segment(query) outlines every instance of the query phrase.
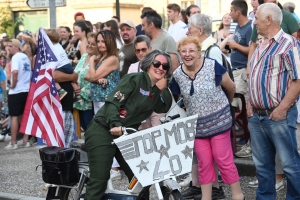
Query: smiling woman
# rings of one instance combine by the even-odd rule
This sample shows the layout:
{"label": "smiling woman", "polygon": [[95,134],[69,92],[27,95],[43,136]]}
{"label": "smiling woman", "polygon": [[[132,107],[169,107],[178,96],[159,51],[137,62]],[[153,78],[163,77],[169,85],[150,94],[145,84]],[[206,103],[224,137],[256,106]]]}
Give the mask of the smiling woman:
{"label": "smiling woman", "polygon": [[194,37],[187,37],[178,42],[178,48],[183,64],[174,71],[172,88],[174,93],[178,95],[181,94],[186,108],[187,115],[190,116],[197,114],[198,115],[194,150],[196,154],[199,163],[198,168],[202,193],[202,199],[210,199],[212,195],[212,183],[215,181],[216,175],[214,168],[214,162],[217,164],[222,176],[223,182],[231,185],[232,193],[232,199],[244,199],[240,186],[238,172],[233,159],[233,155],[231,147],[230,132],[232,125],[232,120],[230,108],[230,102],[233,98],[235,90],[235,85],[231,80],[225,68],[219,64],[216,60],[206,57],[202,57],[200,53],[201,51],[199,40]]}
{"label": "smiling woman", "polygon": [[[133,173],[122,156],[117,146],[110,144],[114,139],[122,135],[122,126],[127,127],[131,127],[137,129],[142,122],[150,116],[153,111],[160,113],[167,112],[171,106],[172,100],[171,93],[166,89],[162,91],[155,85],[157,81],[165,77],[170,77],[171,73],[171,61],[169,55],[158,50],[154,50],[146,55],[141,64],[141,68],[144,72],[128,74],[123,77],[113,92],[107,96],[105,103],[95,115],[86,132],[85,139],[89,159],[90,173],[90,180],[87,185],[87,192],[85,198],[91,200],[101,199],[107,186],[107,180],[111,177],[109,173],[114,155],[130,182],[133,176]],[[153,63],[156,63],[155,68]]]}

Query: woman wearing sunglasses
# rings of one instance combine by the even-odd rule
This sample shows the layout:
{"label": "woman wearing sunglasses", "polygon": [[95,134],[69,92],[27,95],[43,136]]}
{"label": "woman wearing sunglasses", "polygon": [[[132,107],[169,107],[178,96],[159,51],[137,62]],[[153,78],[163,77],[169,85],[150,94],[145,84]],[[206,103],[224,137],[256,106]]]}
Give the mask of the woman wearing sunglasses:
{"label": "woman wearing sunglasses", "polygon": [[111,142],[122,134],[122,126],[127,127],[131,127],[136,129],[140,126],[141,122],[148,118],[154,111],[158,113],[167,112],[171,106],[172,102],[172,98],[168,89],[161,90],[155,85],[159,80],[170,77],[172,72],[171,60],[169,55],[158,50],[154,50],[146,55],[144,59],[141,63],[141,73],[134,73],[125,75],[111,94],[107,96],[105,103],[96,114],[85,132],[85,142],[87,150],[90,169],[90,179],[87,185],[87,192],[85,198],[87,200],[97,200],[101,199],[106,189],[107,183],[110,176],[110,171],[114,156],[130,181],[133,177],[133,173],[125,161],[116,145],[111,145]]}
{"label": "woman wearing sunglasses", "polygon": [[[131,64],[128,70],[128,74],[131,73],[141,72],[140,65],[141,61],[144,59],[145,55],[151,51],[152,51],[151,42],[149,37],[145,35],[139,35],[134,39],[133,44],[135,51],[135,53],[139,61],[135,63]],[[139,130],[147,129],[148,128],[159,125],[161,124],[160,119],[160,118],[165,116],[165,113],[161,113],[159,114],[155,112],[153,112],[151,116],[144,121],[139,128]],[[166,87],[166,79],[162,79],[156,83],[156,86],[161,90]]]}
{"label": "woman wearing sunglasses", "polygon": [[201,185],[202,192],[202,196],[197,196],[193,199],[212,199],[212,186],[216,178],[214,166],[215,161],[221,173],[223,182],[231,185],[232,199],[241,200],[244,198],[240,185],[238,172],[234,162],[233,154],[231,146],[230,132],[232,125],[232,120],[230,108],[230,103],[233,98],[235,90],[235,85],[230,78],[225,68],[219,64],[216,60],[206,57],[202,57],[200,44],[198,39],[194,37],[187,37],[178,42],[178,51],[181,57],[183,64],[174,71],[172,89],[177,88],[177,94],[182,94],[186,108],[186,112],[188,116],[198,114],[195,143],[194,144],[194,150],[196,154],[198,162],[199,181]]}

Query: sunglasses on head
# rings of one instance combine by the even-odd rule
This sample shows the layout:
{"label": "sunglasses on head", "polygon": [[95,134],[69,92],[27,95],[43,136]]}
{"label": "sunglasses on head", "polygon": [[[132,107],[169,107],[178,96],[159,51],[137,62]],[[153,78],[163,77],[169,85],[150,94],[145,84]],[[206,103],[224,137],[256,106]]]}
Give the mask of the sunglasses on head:
{"label": "sunglasses on head", "polygon": [[160,68],[158,67],[162,66],[163,70],[169,70],[170,67],[168,63],[161,63],[160,61],[154,60],[152,63],[155,68]]}
{"label": "sunglasses on head", "polygon": [[142,48],[140,49],[135,49],[135,53],[139,54],[140,52],[145,53],[146,53],[147,49],[148,48]]}

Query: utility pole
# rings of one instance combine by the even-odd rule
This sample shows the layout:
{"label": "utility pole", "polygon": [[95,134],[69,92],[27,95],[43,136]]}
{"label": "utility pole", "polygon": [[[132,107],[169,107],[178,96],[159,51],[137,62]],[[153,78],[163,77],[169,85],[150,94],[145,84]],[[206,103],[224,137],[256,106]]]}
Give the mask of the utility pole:
{"label": "utility pole", "polygon": [[196,5],[201,9],[199,10],[203,9],[201,7],[201,0],[197,0],[196,3]]}
{"label": "utility pole", "polygon": [[50,16],[50,28],[56,28],[56,2],[52,0],[49,0],[49,4]]}
{"label": "utility pole", "polygon": [[116,16],[120,18],[121,20],[120,13],[120,5],[119,0],[116,0]]}

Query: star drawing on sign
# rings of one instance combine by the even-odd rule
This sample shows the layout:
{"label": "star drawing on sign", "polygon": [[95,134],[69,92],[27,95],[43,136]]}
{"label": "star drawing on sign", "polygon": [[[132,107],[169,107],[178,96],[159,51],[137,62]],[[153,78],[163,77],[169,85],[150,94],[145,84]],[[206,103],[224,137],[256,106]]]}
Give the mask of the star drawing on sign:
{"label": "star drawing on sign", "polygon": [[187,144],[185,148],[185,149],[181,151],[185,156],[185,158],[190,157],[192,160],[192,153],[193,149],[188,147]]}
{"label": "star drawing on sign", "polygon": [[167,150],[162,144],[159,151],[160,153],[160,160],[163,156],[167,156],[165,157],[169,158],[168,152],[168,148]]}
{"label": "star drawing on sign", "polygon": [[139,167],[140,169],[139,173],[141,173],[143,169],[144,169],[148,171],[149,171],[147,167],[147,164],[150,162],[145,162],[142,160],[141,159],[141,163],[135,167]]}

